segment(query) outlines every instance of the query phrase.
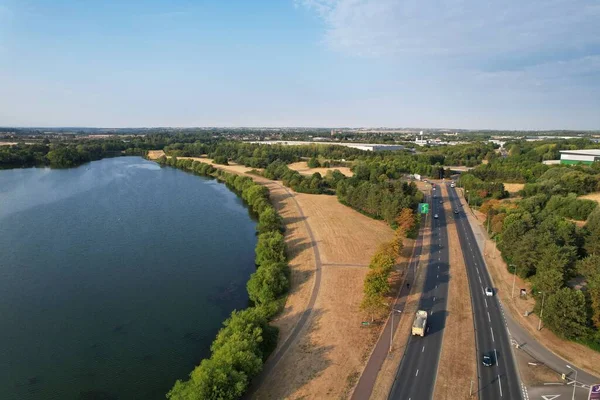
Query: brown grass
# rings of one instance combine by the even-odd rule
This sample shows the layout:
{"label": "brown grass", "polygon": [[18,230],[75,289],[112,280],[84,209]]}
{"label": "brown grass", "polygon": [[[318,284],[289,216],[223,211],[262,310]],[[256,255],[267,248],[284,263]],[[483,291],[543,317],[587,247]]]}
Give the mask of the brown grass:
{"label": "brown grass", "polygon": [[16,145],[19,143],[13,142],[0,142],[0,146],[11,146]]}
{"label": "brown grass", "polygon": [[148,153],[148,159],[153,160],[155,160],[161,157],[165,154],[163,150],[149,150]]}
{"label": "brown grass", "polygon": [[510,193],[515,193],[523,189],[525,185],[522,183],[504,183],[505,190],[509,192]]}
{"label": "brown grass", "polygon": [[593,192],[595,193],[591,193],[578,197],[581,199],[586,199],[595,201],[599,203],[600,203],[600,192]]}
{"label": "brown grass", "polygon": [[353,176],[353,172],[347,167],[340,167],[318,168],[309,168],[306,161],[302,161],[294,163],[288,165],[289,168],[295,170],[299,172],[303,175],[307,175],[309,176],[317,172],[324,176],[326,175],[328,171],[333,171],[337,169],[344,175],[349,177]]}
{"label": "brown grass", "polygon": [[[466,268],[461,247],[458,238],[457,228],[453,216],[451,203],[445,200],[444,205],[446,217],[450,264],[449,271],[449,280],[447,309],[448,313],[444,330],[442,349],[436,380],[434,398],[439,399],[464,399],[469,398],[470,383],[473,379],[473,391],[477,393],[477,381],[476,354],[470,293]],[[446,185],[441,185],[446,200],[448,199]]]}
{"label": "brown grass", "polygon": [[[530,335],[548,349],[567,361],[592,374],[597,374],[597,367],[600,363],[600,354],[589,348],[571,341],[561,339],[547,329],[537,330],[539,320],[537,314],[531,314],[527,317],[524,316],[525,311],[533,311],[535,300],[530,296],[521,299],[518,294],[520,288],[524,288],[531,294],[531,286],[529,282],[516,277],[515,289],[516,295],[513,300],[511,296],[513,276],[508,270],[506,265],[495,245],[494,241],[486,239],[484,255],[485,260],[497,291],[506,311],[510,312],[514,320],[527,330]],[[475,230],[480,229],[485,234],[483,223],[486,217],[476,212],[477,218],[472,216],[462,196],[461,201],[469,218],[476,223]]]}
{"label": "brown grass", "polygon": [[363,280],[368,270],[366,266],[379,244],[391,240],[393,232],[386,224],[373,220],[342,205],[332,196],[301,194],[295,194],[311,228],[321,255],[322,267],[322,278],[320,291],[315,306],[315,314],[304,333],[288,351],[271,376],[267,377],[256,393],[256,398],[264,399],[299,398],[342,398],[348,395],[348,385],[356,383],[356,375],[365,364],[367,355],[379,333],[380,327],[365,328],[360,323],[365,319],[359,308],[362,297]]}
{"label": "brown grass", "polygon": [[411,333],[413,318],[419,304],[425,279],[425,269],[429,263],[430,245],[430,231],[426,230],[423,236],[423,241],[421,254],[419,258],[415,281],[411,287],[411,291],[408,297],[403,311],[400,315],[399,324],[393,340],[391,355],[385,360],[378,374],[370,399],[373,400],[387,400],[393,384],[397,370],[404,355],[404,351]]}

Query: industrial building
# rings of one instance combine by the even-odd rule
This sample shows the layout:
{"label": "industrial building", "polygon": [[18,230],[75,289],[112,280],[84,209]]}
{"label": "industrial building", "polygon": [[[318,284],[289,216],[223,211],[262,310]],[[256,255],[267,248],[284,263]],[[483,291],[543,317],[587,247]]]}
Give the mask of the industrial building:
{"label": "industrial building", "polygon": [[589,149],[585,150],[560,150],[561,155],[560,164],[586,164],[588,165],[600,161],[600,149]]}
{"label": "industrial building", "polygon": [[305,141],[250,141],[249,143],[265,144],[272,145],[272,144],[287,145],[336,145],[348,147],[366,151],[387,151],[404,150],[404,145],[380,144],[359,143],[337,142],[327,142],[322,140],[322,138],[314,138],[315,141],[311,142]]}

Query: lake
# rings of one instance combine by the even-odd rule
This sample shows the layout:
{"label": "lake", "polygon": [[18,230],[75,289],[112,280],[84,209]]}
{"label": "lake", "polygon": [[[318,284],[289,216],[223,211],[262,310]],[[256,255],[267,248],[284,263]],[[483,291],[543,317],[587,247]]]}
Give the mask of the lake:
{"label": "lake", "polygon": [[0,400],[96,399],[163,399],[177,378],[185,378],[208,352],[210,345],[223,321],[233,309],[245,308],[249,303],[245,285],[254,269],[255,224],[243,202],[223,184],[171,168],[164,168],[138,157],[124,157],[96,161],[73,169],[57,170],[39,168],[0,170]]}

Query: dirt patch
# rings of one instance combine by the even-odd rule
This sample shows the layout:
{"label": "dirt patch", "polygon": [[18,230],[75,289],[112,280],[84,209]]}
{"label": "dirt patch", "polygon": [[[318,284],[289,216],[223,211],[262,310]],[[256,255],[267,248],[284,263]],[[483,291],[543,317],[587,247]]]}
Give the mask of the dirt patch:
{"label": "dirt patch", "polygon": [[522,183],[503,183],[505,190],[509,192],[510,193],[515,193],[523,189],[525,185]]}
{"label": "dirt patch", "polygon": [[[473,381],[473,391],[477,393],[477,374],[475,342],[471,300],[467,272],[455,222],[450,201],[444,201],[444,208],[446,217],[449,253],[449,280],[447,309],[448,313],[444,330],[442,348],[435,386],[434,399],[468,399],[471,381]],[[448,199],[446,184],[442,186],[445,200]]]}
{"label": "dirt patch", "polygon": [[19,143],[13,142],[0,142],[0,146],[11,146],[16,145]]}
{"label": "dirt patch", "polygon": [[318,168],[309,168],[306,161],[302,161],[294,163],[288,165],[289,168],[295,170],[299,172],[303,175],[307,175],[309,176],[317,172],[324,176],[330,171],[338,170],[344,175],[349,177],[353,176],[353,172],[347,167],[340,167]]}
{"label": "dirt patch", "polygon": [[580,199],[586,199],[595,201],[599,203],[600,203],[600,192],[593,192],[595,193],[591,193],[581,196],[577,197]]}
{"label": "dirt patch", "polygon": [[542,385],[545,383],[561,383],[565,382],[561,379],[561,375],[555,371],[541,363],[523,351],[515,350],[515,356],[521,379],[526,386],[535,386]]}
{"label": "dirt patch", "polygon": [[[526,289],[527,293],[531,294],[531,286],[529,282],[517,277],[515,279],[515,295],[513,299],[512,292],[514,274],[509,273],[508,268],[494,242],[486,237],[484,255],[487,266],[496,287],[497,294],[500,298],[506,310],[511,313],[514,320],[523,327],[541,344],[548,349],[567,361],[593,374],[597,374],[597,367],[600,363],[600,354],[587,347],[577,343],[561,339],[547,329],[537,330],[539,319],[537,315],[532,313],[525,317],[525,311],[531,312],[534,308],[535,301],[531,296],[519,297],[520,288]],[[479,229],[485,235],[485,229],[483,225],[486,217],[482,213],[475,212],[475,219],[480,227],[474,227],[475,232]],[[460,197],[461,202],[466,212],[470,213],[465,201]]]}

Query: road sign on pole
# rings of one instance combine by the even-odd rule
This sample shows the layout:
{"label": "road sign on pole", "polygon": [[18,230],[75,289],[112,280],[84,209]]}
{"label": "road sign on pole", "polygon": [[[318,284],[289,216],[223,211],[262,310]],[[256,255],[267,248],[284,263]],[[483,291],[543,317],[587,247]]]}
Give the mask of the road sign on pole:
{"label": "road sign on pole", "polygon": [[429,208],[429,204],[427,203],[419,203],[419,205],[418,209],[420,214],[428,214]]}
{"label": "road sign on pole", "polygon": [[597,385],[591,385],[590,388],[588,400],[595,400],[600,399],[600,384],[595,384]]}

